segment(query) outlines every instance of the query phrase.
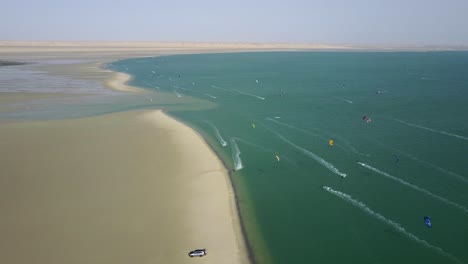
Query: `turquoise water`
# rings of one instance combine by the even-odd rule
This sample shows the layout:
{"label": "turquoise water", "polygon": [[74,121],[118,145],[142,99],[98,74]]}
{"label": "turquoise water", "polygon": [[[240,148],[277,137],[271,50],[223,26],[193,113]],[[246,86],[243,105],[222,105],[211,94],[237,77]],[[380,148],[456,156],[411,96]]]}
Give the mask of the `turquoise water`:
{"label": "turquoise water", "polygon": [[[231,176],[237,189],[241,212],[255,258],[258,262],[275,263],[468,263],[468,169],[467,163],[468,137],[468,52],[382,53],[300,52],[267,52],[258,53],[183,55],[125,60],[110,64],[109,68],[134,74],[133,84],[157,91],[145,105],[130,104],[129,108],[157,107],[169,98],[166,111],[199,131],[232,171]],[[193,97],[203,99],[188,108],[174,106],[186,104]],[[423,216],[432,217],[433,228],[425,227]],[[165,99],[157,103],[157,98],[165,93]],[[334,140],[334,146],[329,145],[329,139]],[[364,116],[372,121],[365,123]]]}

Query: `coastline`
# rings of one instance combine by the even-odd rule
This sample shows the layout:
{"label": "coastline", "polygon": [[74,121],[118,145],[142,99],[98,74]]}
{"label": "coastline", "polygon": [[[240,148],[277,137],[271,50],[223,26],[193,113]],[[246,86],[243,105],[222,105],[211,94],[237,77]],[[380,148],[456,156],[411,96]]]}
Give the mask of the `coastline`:
{"label": "coastline", "polygon": [[[180,174],[180,164],[168,163],[164,168],[178,170],[179,174],[192,175],[200,172],[196,177],[204,178],[203,184],[192,183],[186,185],[185,190],[178,195],[185,195],[189,201],[198,199],[209,207],[210,202],[218,204],[213,206],[203,215],[197,214],[190,208],[195,208],[198,204],[192,204],[187,206],[186,202],[179,201],[179,205],[184,204],[184,209],[177,209],[178,212],[188,211],[190,214],[182,218],[174,219],[168,222],[172,224],[185,218],[184,229],[192,237],[180,240],[167,236],[163,239],[171,241],[173,246],[186,243],[187,247],[184,253],[174,259],[166,254],[159,260],[175,263],[184,263],[189,259],[186,254],[190,250],[205,245],[209,251],[209,256],[203,259],[203,263],[253,263],[246,246],[238,211],[236,196],[230,177],[225,166],[211,147],[201,135],[185,124],[173,118],[159,110],[149,110],[147,111],[130,111],[76,119],[68,119],[57,121],[30,121],[18,123],[8,123],[2,124],[3,137],[13,141],[11,148],[4,148],[2,152],[19,147],[17,151],[18,156],[13,155],[9,159],[11,165],[4,164],[2,171],[15,175],[28,178],[33,168],[38,177],[45,177],[45,181],[55,181],[58,174],[63,174],[64,170],[69,168],[63,165],[72,161],[65,156],[70,155],[70,147],[66,144],[52,148],[57,153],[62,153],[56,161],[50,161],[51,170],[57,170],[52,173],[44,171],[40,164],[32,160],[22,161],[26,166],[25,171],[16,165],[20,162],[20,157],[25,149],[29,149],[29,158],[40,154],[31,150],[35,145],[39,149],[55,146],[57,138],[64,137],[76,138],[72,141],[84,141],[83,146],[75,145],[72,149],[91,147],[92,142],[98,146],[104,144],[94,140],[87,140],[81,135],[75,135],[73,131],[59,131],[61,126],[74,127],[81,131],[85,127],[101,126],[101,131],[109,131],[108,138],[115,142],[116,136],[111,134],[111,129],[119,131],[126,127],[132,128],[131,123],[140,130],[144,126],[135,125],[136,120],[143,121],[146,125],[145,133],[149,134],[159,131],[169,133],[165,136],[167,145],[160,150],[175,153],[179,160],[188,170]],[[121,92],[147,92],[146,90],[125,84],[133,77],[127,74],[109,71],[99,67],[103,63],[119,59],[106,57],[103,59],[99,59],[99,63],[95,64],[95,68],[107,73],[102,76],[107,76],[103,83],[108,87]],[[177,136],[173,135],[184,131],[187,135],[191,134],[191,145],[196,144],[191,153],[185,149],[187,144],[175,143]],[[199,155],[199,164],[203,164],[203,160],[210,160],[210,165],[205,163],[203,170],[192,169],[194,162],[188,161]],[[21,232],[21,228],[16,229],[10,225],[14,223],[0,223],[10,228],[10,238],[24,236],[14,232]],[[37,224],[31,221],[42,222],[38,217],[29,215],[29,220],[23,219],[25,224]],[[6,257],[14,263],[15,258],[21,258],[12,248],[11,253]],[[200,195],[200,191],[207,188],[212,195],[216,194],[218,198]],[[49,210],[54,214],[58,213],[55,202],[51,202]],[[201,227],[209,227],[208,234],[197,233]],[[62,244],[56,241],[45,239],[44,244],[51,243],[55,246]],[[126,162],[138,164],[142,162],[133,157]],[[41,190],[34,190],[34,192],[46,192],[48,187],[40,185]],[[26,203],[34,202],[29,198],[16,197]],[[200,238],[211,242],[200,245]],[[18,93],[19,97],[27,97],[29,93]],[[141,137],[139,145],[145,140],[149,140],[149,137]],[[26,243],[31,246],[39,241],[33,240]],[[84,163],[82,169],[89,170],[88,163]],[[31,142],[29,146],[19,143],[24,141]],[[109,157],[115,157],[115,153],[108,152]],[[217,178],[218,182],[213,185],[213,177]],[[5,196],[18,194],[4,192]],[[225,204],[220,206],[219,201],[224,199]],[[40,138],[35,132],[42,130]],[[19,188],[33,188],[35,187],[15,186]],[[93,136],[98,132],[86,132]],[[75,77],[80,76],[79,72],[73,73]],[[125,137],[134,137],[133,132]],[[205,149],[204,154],[200,155],[201,149]],[[47,179],[51,173],[55,177]],[[23,214],[30,214],[31,212],[22,211]],[[192,223],[192,219],[198,219],[196,223]],[[63,243],[62,247],[67,247],[67,243]],[[186,182],[187,178],[178,183]],[[70,174],[81,172],[78,170]],[[212,232],[218,230],[217,235]],[[156,141],[161,143],[162,138]],[[110,172],[116,169],[109,168]],[[147,126],[152,126],[151,131]],[[219,243],[220,238],[224,243]],[[128,54],[128,58],[134,57]],[[67,143],[73,142],[67,139]],[[12,206],[9,210],[15,210]],[[57,232],[52,228],[51,232]],[[174,147],[179,150],[174,151]],[[22,183],[12,183],[21,185]],[[76,203],[80,204],[79,199]],[[102,79],[101,75],[98,79]]]}
{"label": "coastline", "polygon": [[146,90],[133,86],[128,85],[128,83],[134,78],[130,75],[122,72],[113,72],[111,77],[107,79],[105,83],[106,87],[108,87],[116,91],[124,92],[139,93],[143,93],[147,92]]}

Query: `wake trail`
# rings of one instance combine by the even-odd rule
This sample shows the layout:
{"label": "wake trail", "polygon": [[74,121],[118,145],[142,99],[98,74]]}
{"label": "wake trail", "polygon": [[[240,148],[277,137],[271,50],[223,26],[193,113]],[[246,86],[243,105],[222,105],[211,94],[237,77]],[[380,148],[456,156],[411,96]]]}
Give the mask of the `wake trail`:
{"label": "wake trail", "polygon": [[212,85],[211,87],[216,89],[226,91],[230,93],[234,93],[234,92],[228,89]]}
{"label": "wake trail", "polygon": [[211,85],[212,88],[221,90],[226,91],[232,93],[236,93],[244,95],[253,97],[261,100],[265,100],[266,98],[253,94],[247,93],[237,89],[228,89],[217,86]]}
{"label": "wake trail", "polygon": [[321,187],[326,191],[340,198],[354,206],[360,209],[369,215],[389,225],[399,232],[418,243],[426,247],[434,250],[458,263],[462,263],[452,255],[446,252],[441,248],[434,246],[430,244],[426,241],[417,237],[413,234],[409,232],[398,223],[386,218],[382,215],[374,211],[362,202],[358,200],[353,198],[349,195],[333,189],[327,186]]}
{"label": "wake trail", "polygon": [[426,166],[437,170],[445,174],[449,175],[462,181],[466,184],[468,184],[468,179],[454,172],[450,171],[438,166],[426,161],[420,159],[412,155],[399,150],[392,147],[389,147],[385,145],[379,141],[374,139],[371,139],[371,140],[384,148],[389,149],[394,152],[396,152],[401,155],[409,158]]}
{"label": "wake trail", "polygon": [[405,181],[401,179],[379,170],[367,164],[360,162],[356,162],[363,167],[379,174],[402,184],[415,190],[423,193],[429,196],[447,204],[457,208],[464,211],[464,212],[468,214],[468,209],[463,206],[438,195],[434,194],[427,190],[418,186]]}
{"label": "wake trail", "polygon": [[236,140],[236,141],[241,142],[246,144],[260,149],[266,152],[277,153],[272,149],[270,149],[257,144],[246,140],[241,138],[235,137],[232,138]]}
{"label": "wake trail", "polygon": [[437,130],[419,125],[414,124],[406,122],[402,120],[398,119],[393,119],[393,120],[406,125],[417,128],[440,134],[468,141],[468,137],[466,137],[459,135],[443,131]]}
{"label": "wake trail", "polygon": [[313,159],[334,173],[338,175],[343,178],[344,178],[348,175],[346,174],[341,172],[332,164],[328,162],[322,158],[308,150],[298,146],[280,134],[265,126],[266,130],[267,129],[278,137],[282,140],[287,143],[300,152]]}
{"label": "wake trail", "polygon": [[243,168],[242,159],[241,161],[240,155],[241,153],[235,140],[236,139],[231,138],[230,141],[231,141],[232,155],[234,165],[234,169],[235,171],[239,170]]}
{"label": "wake trail", "polygon": [[209,94],[203,94],[206,95],[208,97],[213,98],[211,99],[216,99],[216,97]]}
{"label": "wake trail", "polygon": [[350,104],[352,104],[354,103],[350,100],[345,99],[341,98],[336,98],[336,99],[346,102]]}
{"label": "wake trail", "polygon": [[[281,122],[271,118],[266,118],[266,120],[276,123],[276,124],[284,126],[304,133],[313,136],[317,137],[326,142],[330,139],[328,139],[320,135],[310,131],[300,128],[294,126],[286,123]],[[343,150],[352,152],[359,155],[366,156],[365,154],[361,153],[353,146],[341,136],[337,136],[336,138],[340,138],[343,140],[339,140],[344,143],[344,147],[340,144],[336,144],[335,146],[342,149]],[[345,149],[348,148],[349,150]]]}
{"label": "wake trail", "polygon": [[369,156],[368,154],[362,153],[355,147],[346,139],[343,137],[338,135],[334,135],[335,139],[336,138],[346,146],[349,150],[355,154],[363,156]]}
{"label": "wake trail", "polygon": [[271,118],[266,118],[266,120],[273,122],[279,125],[280,125],[296,130],[304,133],[310,135],[317,137],[328,142],[328,139],[320,135],[304,129],[296,127],[292,125],[282,122],[276,120]]}
{"label": "wake trail", "polygon": [[233,90],[239,92],[237,93],[253,97],[261,100],[265,100],[266,98],[253,94],[247,93],[237,89],[233,89]]}
{"label": "wake trail", "polygon": [[175,95],[179,98],[180,98],[183,96],[175,90],[174,91]]}
{"label": "wake trail", "polygon": [[174,85],[173,88],[182,90],[194,93],[198,93],[198,94],[201,92],[195,91],[195,90],[182,87]]}
{"label": "wake trail", "polygon": [[222,146],[224,147],[228,145],[226,141],[223,138],[220,133],[220,132],[216,126],[208,121],[203,121],[206,123],[211,126],[215,133],[215,135],[217,139],[221,145]]}

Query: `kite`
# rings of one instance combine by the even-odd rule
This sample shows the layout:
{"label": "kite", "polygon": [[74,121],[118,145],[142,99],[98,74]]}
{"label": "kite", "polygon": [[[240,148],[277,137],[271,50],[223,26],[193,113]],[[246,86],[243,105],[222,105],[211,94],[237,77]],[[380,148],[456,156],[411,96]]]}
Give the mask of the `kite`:
{"label": "kite", "polygon": [[431,218],[427,216],[424,216],[424,222],[427,227],[430,228],[432,227]]}

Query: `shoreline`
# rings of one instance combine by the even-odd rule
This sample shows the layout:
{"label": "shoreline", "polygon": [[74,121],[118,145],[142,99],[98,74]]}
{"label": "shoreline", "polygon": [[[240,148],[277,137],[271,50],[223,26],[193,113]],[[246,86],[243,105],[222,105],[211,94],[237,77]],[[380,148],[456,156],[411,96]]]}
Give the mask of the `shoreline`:
{"label": "shoreline", "polygon": [[[238,196],[239,192],[234,182],[232,169],[229,169],[230,166],[226,163],[216,149],[212,146],[210,144],[200,131],[183,121],[167,112],[166,110],[160,109],[162,113],[170,118],[194,131],[198,136],[199,138],[214,154],[222,165],[226,172],[226,179],[230,188],[229,193],[232,194],[231,205],[234,209],[237,220],[239,230],[241,234],[242,242],[242,246],[245,250],[250,264],[256,264],[257,262],[251,242],[248,237],[247,230],[243,215],[241,211]],[[133,76],[126,73],[114,71],[106,69],[117,74],[112,75],[117,78],[113,80],[115,82],[106,82],[106,86],[117,91],[128,92],[151,92],[147,89],[129,85],[130,89],[120,89],[121,84],[125,85],[130,80],[134,78]],[[180,55],[176,52],[174,53],[155,56],[156,57],[163,56]],[[263,256],[269,259],[269,253]],[[110,64],[119,60],[109,62]],[[104,69],[101,64],[100,68]],[[130,57],[125,59],[131,59]]]}
{"label": "shoreline", "polygon": [[[222,158],[220,154],[216,151],[202,135],[199,131],[191,126],[162,109],[154,111],[160,111],[169,118],[192,130],[199,138],[211,151],[217,158],[222,165],[225,171],[225,178],[228,183],[229,189],[231,207],[234,211],[233,215],[237,216],[236,225],[239,228],[241,236],[241,242],[240,247],[245,249],[250,264],[256,264],[253,250],[249,240],[248,240],[246,228],[244,223],[239,204],[238,191],[234,183],[233,178],[232,171]],[[135,93],[148,92],[150,91],[139,87],[126,85],[130,80],[134,78],[133,76],[125,73],[109,70],[114,73],[107,81],[105,86],[118,91]],[[122,86],[127,86],[128,88],[124,87],[122,90]]]}
{"label": "shoreline", "polygon": [[219,152],[213,147],[209,143],[205,137],[195,128],[193,128],[178,118],[171,115],[165,111],[161,110],[164,114],[173,119],[187,126],[199,135],[200,139],[204,142],[217,157],[226,171],[227,177],[228,182],[229,180],[230,191],[233,195],[233,199],[231,199],[231,202],[234,207],[238,220],[240,230],[242,238],[242,242],[246,250],[248,259],[250,264],[255,264],[257,263],[251,242],[248,238],[247,232],[243,216],[241,212],[238,196],[239,193],[233,179],[233,170],[229,168],[228,164],[223,160]]}
{"label": "shoreline", "polygon": [[[231,208],[233,207],[234,213],[237,217],[236,223],[241,235],[241,247],[245,249],[250,264],[257,264],[251,243],[248,238],[247,232],[242,213],[241,212],[240,205],[238,197],[239,193],[234,183],[232,171],[215,148],[212,147],[207,140],[197,129],[192,127],[183,121],[172,115],[165,110],[160,109],[161,112],[168,117],[181,124],[187,127],[196,133],[199,138],[211,151],[217,158],[225,170],[225,177],[229,187],[229,192],[232,196],[230,200]],[[110,77],[106,83],[106,86],[117,91],[128,92],[149,92],[147,89],[133,86],[131,86],[125,84],[135,77],[126,73],[114,71],[106,69],[107,70],[115,73],[114,77]],[[178,55],[177,52],[173,54],[165,54],[165,56]],[[121,88],[122,84],[130,88],[131,89]],[[104,69],[101,64],[100,68]],[[112,61],[111,63],[116,61]]]}
{"label": "shoreline", "polygon": [[247,253],[248,263],[252,264],[256,263],[251,247],[249,246],[249,242],[247,238],[245,227],[242,221],[242,216],[240,212],[239,203],[236,188],[232,180],[232,176],[231,171],[226,164],[219,154],[208,142],[201,134],[199,131],[193,128],[181,120],[171,115],[164,110],[152,110],[159,112],[180,125],[193,132],[196,136],[210,151],[216,158],[222,169],[224,178],[228,187],[228,198],[230,206],[231,217],[234,217],[233,221],[234,225],[236,241],[238,246],[240,250]]}
{"label": "shoreline", "polygon": [[[237,215],[237,226],[240,232],[242,242],[240,246],[245,249],[250,264],[256,264],[255,253],[254,255],[253,249],[247,235],[247,232],[241,211],[238,196],[238,190],[234,183],[232,171],[215,148],[212,147],[207,140],[197,129],[192,127],[183,121],[172,115],[165,110],[160,109],[161,112],[168,117],[185,126],[194,131],[198,136],[217,158],[225,170],[225,177],[228,182],[230,197],[232,194],[232,199],[230,199],[231,207],[234,211],[233,215]],[[135,77],[126,73],[108,70],[115,73],[113,79],[109,78],[108,82],[106,82],[106,86],[117,91],[128,92],[150,92],[143,88],[133,86],[127,86],[131,89],[121,89],[122,85],[128,85],[125,84]],[[177,53],[168,55],[179,55]]]}
{"label": "shoreline", "polygon": [[[38,129],[45,132],[41,133],[48,138],[31,141],[30,143],[34,142],[34,144],[16,144],[18,147],[23,146],[16,151],[19,156],[22,152],[21,149],[26,148],[33,148],[35,144],[40,144],[41,147],[50,145],[54,147],[57,136],[51,136],[56,134],[60,137],[67,137],[72,136],[78,139],[69,142],[79,141],[83,141],[83,144],[78,144],[75,148],[83,148],[92,141],[88,141],[82,136],[86,134],[75,135],[73,131],[68,132],[57,129],[62,124],[70,124],[66,127],[74,127],[82,129],[89,126],[93,128],[92,132],[86,133],[93,137],[99,130],[94,132],[94,126],[100,127],[105,131],[113,126],[129,129],[135,128],[131,125],[123,125],[124,123],[129,122],[135,123],[140,121],[143,116],[154,116],[150,118],[158,116],[166,116],[169,122],[175,122],[179,128],[175,129],[172,133],[178,131],[177,133],[183,130],[193,134],[198,138],[195,143],[208,150],[214,158],[220,165],[218,172],[209,172],[209,173],[198,170],[201,174],[197,177],[207,177],[207,175],[215,175],[215,173],[222,177],[217,179],[224,182],[225,187],[221,188],[217,187],[209,187],[208,190],[214,191],[213,195],[216,193],[228,201],[228,206],[230,213],[224,213],[220,214],[221,210],[226,210],[225,206],[217,207],[211,207],[211,210],[216,210],[212,213],[218,212],[214,215],[207,213],[205,217],[198,212],[193,220],[189,215],[185,218],[186,224],[193,226],[189,228],[187,226],[184,230],[189,231],[185,236],[189,235],[194,232],[199,232],[200,227],[206,226],[205,222],[215,222],[226,217],[230,219],[229,221],[225,221],[223,225],[229,223],[234,232],[224,229],[216,223],[208,224],[207,226],[211,230],[215,230],[219,229],[219,233],[214,237],[209,234],[201,234],[198,236],[192,236],[192,239],[181,240],[176,243],[185,244],[202,239],[203,240],[211,241],[211,246],[207,246],[209,253],[207,257],[203,259],[203,263],[218,263],[222,262],[227,263],[254,263],[254,259],[252,257],[251,248],[247,246],[247,239],[241,220],[241,215],[239,209],[236,191],[226,165],[220,157],[201,135],[197,131],[186,124],[167,114],[162,110],[152,110],[148,109],[143,111],[126,111],[81,118],[75,119],[67,119],[51,121],[29,121],[18,123],[11,122],[3,124],[1,122],[3,133],[5,133],[5,138],[8,138],[14,142],[23,142],[26,140],[18,140],[22,137],[34,138],[39,137],[32,132]],[[97,77],[93,76],[91,77],[84,75],[84,78],[92,78],[97,80],[101,80],[106,87],[123,92],[149,92],[145,89],[125,84],[133,77],[125,73],[110,71],[102,67],[102,64],[124,58],[128,58],[139,57],[133,54],[129,54],[122,57],[112,58],[105,56],[105,58],[97,58],[94,64],[92,66],[89,62],[75,64],[88,67],[83,73],[79,73],[84,69],[77,69],[80,67],[71,67],[65,70],[56,72],[52,69],[51,74],[61,75],[72,69],[75,71],[72,76],[78,78],[82,75],[94,70],[99,70]],[[198,185],[198,188],[188,186],[178,190],[187,195],[193,193],[189,198],[188,202],[194,199],[207,199],[195,193],[205,189],[204,187]],[[150,130],[146,129],[145,134],[157,133],[161,133],[164,131],[172,131],[170,127],[169,128],[161,123],[155,122],[144,122],[154,127]],[[184,149],[188,146],[177,143],[178,148],[181,152],[177,154],[178,159],[190,160],[186,158],[191,152]],[[9,166],[4,165],[2,171],[6,172],[11,171],[11,174],[23,173],[20,167],[13,166],[16,162],[14,162]],[[48,170],[60,170],[59,167],[65,165],[60,161],[53,161],[47,169]],[[39,166],[39,162],[32,160],[23,161],[26,170],[34,169],[36,162]],[[42,172],[43,168],[41,166],[35,173],[40,178],[43,176],[61,174],[63,173],[48,173]],[[60,149],[60,152],[64,153],[69,153],[69,148],[68,150],[66,144],[62,145],[58,145],[54,148]],[[237,246],[232,247],[230,246],[231,240],[227,239],[230,235],[234,235]],[[32,217],[26,217],[27,221],[31,222],[35,225],[35,221],[41,222],[40,218]],[[176,165],[164,165],[169,169],[173,169],[180,170],[180,164]],[[6,257],[14,260],[19,255],[15,255],[16,250],[12,250],[11,254]],[[214,238],[220,235],[227,236],[223,239],[224,243],[220,243]],[[184,251],[182,261],[171,262],[174,263],[185,263],[187,260],[186,252]],[[136,157],[128,160],[128,162],[137,164],[141,162]],[[60,154],[60,160],[66,161],[69,154]],[[106,135],[112,140],[117,139],[113,132]],[[47,236],[45,238],[44,244],[47,244],[48,242],[56,244],[55,242],[49,242],[53,240]],[[45,190],[49,187],[40,185],[42,186],[38,187],[32,186],[27,188],[40,188]],[[161,150],[171,151],[175,145],[171,147],[165,147]],[[198,247],[197,243],[192,246],[187,247],[186,250],[190,250],[194,247]],[[34,239],[23,243],[32,244],[36,243]],[[219,198],[206,200],[208,202],[209,200],[213,202],[220,201]],[[48,210],[55,210],[52,205],[55,206],[55,202],[49,205],[50,209]],[[28,156],[33,156],[37,152],[29,151]],[[137,115],[134,113],[141,113],[136,116],[137,121],[129,117]],[[206,160],[205,154],[202,154],[199,159]],[[21,232],[22,229],[17,230],[12,228],[11,232]],[[157,56],[162,54],[146,54],[146,56]],[[114,153],[110,152],[105,155],[113,156],[116,154]],[[119,130],[116,130],[117,134],[121,134],[125,132]],[[198,221],[198,224],[193,225],[191,220]],[[119,254],[125,254],[125,252],[116,252],[112,255]],[[95,141],[97,145],[104,144],[99,141]],[[207,183],[208,178],[204,180],[207,184],[212,181],[210,179]],[[67,243],[63,243],[62,247],[68,247]],[[87,169],[86,163],[84,163],[82,168]],[[16,160],[15,155],[14,155],[9,159]],[[18,96],[27,96],[27,94],[18,94]],[[48,59],[40,56],[39,60]],[[79,173],[79,170],[73,172],[69,174]],[[187,173],[193,174],[194,170],[191,170]],[[192,211],[190,206],[185,210]],[[196,148],[196,153],[199,153],[200,149]],[[115,164],[119,166],[125,166],[125,164]],[[130,141],[140,140],[144,140],[142,139],[133,139]],[[29,177],[29,173],[24,175],[24,177]],[[227,191],[220,193],[226,187]],[[171,53],[171,55],[178,53],[176,51]],[[62,164],[58,167],[53,164]],[[188,188],[187,191],[183,192],[184,188]],[[171,136],[174,141],[176,136]],[[67,200],[63,198],[56,201],[63,200]],[[168,258],[175,257],[167,255]],[[121,142],[128,145],[128,142]],[[42,157],[42,159],[47,159],[47,157]],[[15,210],[13,206],[10,210]],[[20,234],[17,234],[12,236],[15,237]],[[159,243],[164,243],[161,239]],[[123,122],[122,125],[116,124]],[[20,195],[12,193],[11,195]],[[17,163],[21,160],[18,158]],[[93,120],[101,120],[99,122]],[[7,147],[4,151],[8,151]],[[118,220],[122,222],[126,220]],[[235,252],[235,256],[234,253],[227,253],[230,252]],[[114,123],[110,120],[115,120]],[[120,116],[123,118],[116,118]],[[182,232],[183,229],[177,233]],[[56,232],[52,230],[51,233]],[[17,241],[20,242],[21,238]],[[0,49],[0,55],[2,50]],[[96,124],[91,126],[90,124]],[[12,131],[18,131],[13,133]],[[184,150],[182,152],[182,146]],[[74,229],[79,227],[73,227]],[[174,238],[170,238],[172,241]],[[69,242],[73,244],[75,242]],[[180,256],[174,256],[177,258]],[[51,263],[56,263],[52,261]]]}
{"label": "shoreline", "polygon": [[147,90],[134,86],[128,85],[129,82],[133,80],[133,76],[130,75],[126,73],[112,71],[112,76],[109,77],[105,82],[105,86],[116,91],[122,92],[137,93],[144,93],[148,92]]}

